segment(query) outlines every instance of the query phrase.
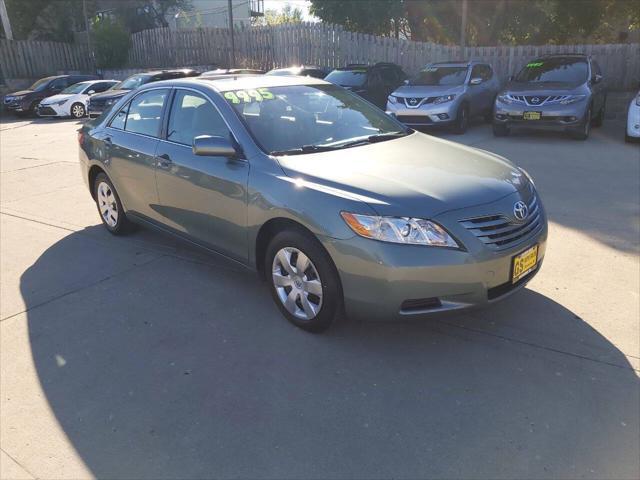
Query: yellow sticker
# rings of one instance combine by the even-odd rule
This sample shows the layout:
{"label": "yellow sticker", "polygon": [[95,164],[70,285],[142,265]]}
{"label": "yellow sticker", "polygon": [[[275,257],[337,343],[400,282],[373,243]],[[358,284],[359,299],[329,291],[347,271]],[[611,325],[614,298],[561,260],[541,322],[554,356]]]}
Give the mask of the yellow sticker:
{"label": "yellow sticker", "polygon": [[270,100],[275,98],[274,94],[264,87],[256,89],[229,91],[224,93],[224,97],[233,104],[246,103],[250,103],[255,101],[260,102],[264,100]]}

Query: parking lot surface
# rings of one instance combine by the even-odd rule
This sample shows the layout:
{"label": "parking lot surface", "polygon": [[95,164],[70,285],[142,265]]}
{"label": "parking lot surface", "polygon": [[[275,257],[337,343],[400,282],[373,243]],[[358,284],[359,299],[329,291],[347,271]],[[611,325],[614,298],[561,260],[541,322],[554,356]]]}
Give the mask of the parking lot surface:
{"label": "parking lot surface", "polygon": [[559,134],[525,132],[494,139],[488,126],[477,123],[464,136],[438,135],[506,156],[533,175],[550,218],[550,232],[544,267],[526,289],[487,310],[398,323],[341,322],[323,335],[310,335],[286,323],[255,274],[148,229],[120,239],[107,234],[80,176],[75,132],[79,122],[7,118],[0,127],[1,189],[0,406],[0,477],[5,478],[412,478],[639,478],[640,264],[640,148],[624,144],[622,124],[607,124],[582,143]]}

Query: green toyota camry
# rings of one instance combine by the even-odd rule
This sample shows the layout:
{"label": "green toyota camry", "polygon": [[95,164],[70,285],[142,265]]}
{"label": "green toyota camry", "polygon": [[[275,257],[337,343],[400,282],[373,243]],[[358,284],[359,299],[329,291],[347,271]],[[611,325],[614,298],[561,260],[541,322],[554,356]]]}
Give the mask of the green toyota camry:
{"label": "green toyota camry", "polygon": [[367,319],[397,319],[487,305],[518,291],[539,271],[545,252],[548,221],[530,175],[500,156],[413,131],[358,96],[338,86],[308,77],[240,75],[236,76],[183,79],[154,83],[129,93],[98,118],[84,125],[78,135],[82,173],[105,227],[113,234],[125,234],[135,223],[155,227],[232,259],[263,276],[278,308],[291,323],[310,331],[324,331],[340,313]]}

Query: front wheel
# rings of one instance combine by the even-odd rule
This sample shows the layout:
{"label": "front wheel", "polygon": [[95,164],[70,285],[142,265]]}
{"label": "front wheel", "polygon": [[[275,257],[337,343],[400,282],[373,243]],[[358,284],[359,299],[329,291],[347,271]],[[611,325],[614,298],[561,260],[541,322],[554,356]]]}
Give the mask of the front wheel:
{"label": "front wheel", "polygon": [[83,104],[79,103],[74,103],[71,107],[70,112],[72,117],[76,119],[78,119],[83,118],[86,114],[86,110]]}
{"label": "front wheel", "polygon": [[94,196],[99,213],[103,224],[109,232],[115,235],[121,235],[130,231],[132,226],[125,213],[122,204],[114,186],[106,174],[100,172],[96,177],[94,183]]}
{"label": "front wheel", "polygon": [[592,110],[590,106],[586,112],[584,118],[582,126],[570,132],[573,139],[585,141],[584,140],[588,139],[590,133],[591,125]]}
{"label": "front wheel", "polygon": [[321,332],[330,327],[339,312],[342,301],[340,282],[333,261],[314,237],[301,231],[287,230],[276,235],[269,244],[265,261],[265,271],[273,298],[283,315],[292,323],[302,329],[312,332]]}
{"label": "front wheel", "polygon": [[467,104],[463,102],[460,106],[457,112],[453,130],[455,134],[463,134],[467,131],[469,120],[469,108]]}

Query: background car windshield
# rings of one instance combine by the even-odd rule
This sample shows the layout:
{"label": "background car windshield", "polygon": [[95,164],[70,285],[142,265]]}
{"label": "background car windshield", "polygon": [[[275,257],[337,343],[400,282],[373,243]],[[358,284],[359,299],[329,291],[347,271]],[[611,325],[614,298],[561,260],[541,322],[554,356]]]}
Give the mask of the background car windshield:
{"label": "background car windshield", "polygon": [[409,84],[417,86],[449,86],[462,85],[466,79],[468,67],[428,67],[418,73],[414,78],[410,79]]}
{"label": "background car windshield", "polygon": [[330,82],[338,85],[356,87],[363,86],[366,80],[367,71],[365,69],[361,70],[334,70],[324,79]]}
{"label": "background car windshield", "polygon": [[300,73],[300,69],[293,69],[285,68],[287,69],[282,69],[272,70],[266,73],[266,75],[281,75],[279,76],[286,75],[297,75]]}
{"label": "background car windshield", "polygon": [[116,86],[112,87],[112,89],[117,90],[132,90],[137,88],[144,84],[149,79],[149,75],[136,75],[130,77],[126,79]]}
{"label": "background car windshield", "polygon": [[45,89],[51,80],[51,77],[47,77],[49,78],[44,78],[37,81],[32,85],[28,88],[30,89],[28,90],[37,91]]}
{"label": "background car windshield", "polygon": [[267,153],[299,149],[305,146],[324,146],[337,147],[352,140],[378,134],[402,132],[408,132],[405,127],[354,94],[334,85],[296,85],[223,92],[224,97],[241,117],[256,140]]}
{"label": "background car windshield", "polygon": [[541,59],[530,62],[519,72],[515,79],[516,82],[524,82],[543,83],[552,82],[575,83],[582,83],[587,80],[588,72],[588,66],[586,60],[582,59],[562,58],[553,58],[551,59]]}
{"label": "background car windshield", "polygon": [[61,94],[75,94],[80,93],[87,87],[87,83],[78,83],[68,87],[61,92]]}

